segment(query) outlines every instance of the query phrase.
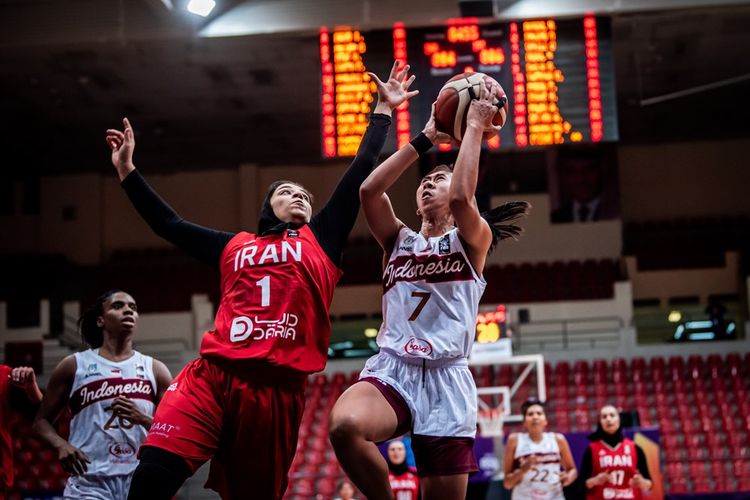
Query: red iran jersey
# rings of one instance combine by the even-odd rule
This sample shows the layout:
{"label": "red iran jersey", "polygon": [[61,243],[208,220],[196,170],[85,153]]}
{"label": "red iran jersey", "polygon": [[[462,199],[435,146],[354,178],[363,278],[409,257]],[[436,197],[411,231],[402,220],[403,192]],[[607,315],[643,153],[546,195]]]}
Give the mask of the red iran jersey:
{"label": "red iran jersey", "polygon": [[416,473],[416,470],[410,467],[407,471],[400,475],[396,476],[389,469],[389,479],[391,487],[393,491],[395,500],[418,500],[419,486],[419,479]]}
{"label": "red iran jersey", "polygon": [[330,338],[329,310],[335,286],[342,273],[324,252],[307,224],[297,229],[287,229],[280,233],[261,236],[245,232],[238,233],[225,247],[220,258],[221,282],[221,301],[215,320],[215,329],[204,335],[200,355],[237,362],[244,360],[263,360],[271,365],[308,373],[320,371],[325,366]]}
{"label": "red iran jersey", "polygon": [[11,486],[13,482],[14,463],[13,458],[13,443],[11,431],[12,425],[14,418],[14,414],[10,404],[10,393],[12,386],[9,377],[12,370],[9,366],[4,365],[0,365],[0,495],[2,495],[2,490]]}
{"label": "red iran jersey", "polygon": [[627,499],[642,500],[641,490],[630,486],[630,482],[634,475],[638,473],[636,443],[626,438],[614,448],[601,441],[591,442],[592,460],[592,478],[602,472],[609,472],[609,480],[603,485],[597,486],[589,490],[587,494],[587,500],[600,500]]}

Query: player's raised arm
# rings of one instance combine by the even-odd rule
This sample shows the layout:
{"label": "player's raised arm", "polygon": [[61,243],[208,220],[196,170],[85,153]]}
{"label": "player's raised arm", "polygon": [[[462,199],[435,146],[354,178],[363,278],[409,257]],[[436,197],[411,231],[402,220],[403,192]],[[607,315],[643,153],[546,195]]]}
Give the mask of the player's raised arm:
{"label": "player's raised arm", "polygon": [[128,119],[124,117],[123,122],[124,130],[108,129],[106,133],[106,140],[112,152],[111,158],[122,185],[135,208],[156,234],[165,239],[193,257],[212,265],[217,265],[222,250],[235,234],[203,227],[184,220],[178,215],[176,211],[159,196],[134,167],[133,158],[135,142],[133,129]]}
{"label": "player's raised arm", "polygon": [[478,273],[482,271],[487,252],[492,242],[492,233],[488,224],[482,217],[476,204],[475,195],[483,134],[487,131],[499,131],[499,128],[491,123],[498,110],[493,101],[498,86],[493,82],[491,89],[487,89],[485,84],[480,85],[479,98],[471,101],[466,120],[466,129],[454,168],[450,190],[450,207],[461,237],[469,246],[471,259]]}
{"label": "player's raised arm", "polygon": [[391,121],[392,112],[405,101],[418,94],[418,90],[409,90],[416,77],[408,77],[409,65],[400,69],[395,61],[387,80],[383,82],[373,73],[368,74],[377,85],[378,101],[372,114],[368,128],[361,142],[356,156],[338,184],[331,197],[322,210],[313,217],[310,225],[327,254],[334,262],[339,263],[342,249],[355,222],[360,207],[359,188],[370,173],[375,165],[383,147]]}
{"label": "player's raised arm", "polygon": [[386,192],[417,159],[422,154],[431,148],[434,144],[450,142],[451,138],[447,134],[437,131],[434,116],[434,103],[433,112],[423,131],[408,144],[404,146],[386,160],[371,173],[360,188],[360,196],[363,206],[363,210],[371,232],[385,252],[390,252],[399,231],[404,225],[395,215],[389,198]]}

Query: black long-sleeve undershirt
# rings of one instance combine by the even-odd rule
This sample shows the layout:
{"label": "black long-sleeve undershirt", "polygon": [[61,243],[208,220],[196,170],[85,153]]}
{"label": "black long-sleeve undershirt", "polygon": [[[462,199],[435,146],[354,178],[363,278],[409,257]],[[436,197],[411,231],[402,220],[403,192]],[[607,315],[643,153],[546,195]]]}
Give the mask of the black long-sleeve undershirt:
{"label": "black long-sleeve undershirt", "polygon": [[[579,472],[579,477],[583,482],[592,477],[593,472],[592,451],[590,446],[585,450],[581,465]],[[647,461],[645,454],[640,446],[636,445],[637,461],[637,467],[640,474],[646,479],[651,479]]]}
{"label": "black long-sleeve undershirt", "polygon": [[9,396],[10,402],[10,407],[28,421],[33,421],[41,403],[36,402],[32,402],[24,391],[17,387],[11,387]]}
{"label": "black long-sleeve undershirt", "polygon": [[[383,147],[391,121],[389,116],[381,114],[373,114],[356,156],[342,177],[326,205],[311,219],[309,226],[324,251],[333,262],[340,265],[343,247],[355,223],[360,206],[359,187],[371,172]],[[225,246],[234,237],[235,233],[207,228],[185,220],[167,203],[157,194],[138,171],[135,170],[125,177],[121,184],[136,210],[157,235],[165,239],[196,259],[214,266],[218,266],[220,257]]]}

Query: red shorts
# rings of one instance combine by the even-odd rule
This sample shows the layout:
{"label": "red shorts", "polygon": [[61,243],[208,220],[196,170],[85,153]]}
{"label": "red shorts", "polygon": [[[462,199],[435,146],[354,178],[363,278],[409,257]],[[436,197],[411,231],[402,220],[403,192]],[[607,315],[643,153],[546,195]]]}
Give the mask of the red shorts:
{"label": "red shorts", "polygon": [[189,363],[175,379],[158,405],[150,431],[143,445],[157,447],[184,457],[193,472],[209,459],[213,458],[207,486],[219,492],[224,498],[281,499],[288,484],[287,474],[296,451],[298,432],[304,408],[304,377],[296,377],[291,380],[269,376],[268,371],[238,374],[234,370],[230,372],[215,361],[201,357]]}

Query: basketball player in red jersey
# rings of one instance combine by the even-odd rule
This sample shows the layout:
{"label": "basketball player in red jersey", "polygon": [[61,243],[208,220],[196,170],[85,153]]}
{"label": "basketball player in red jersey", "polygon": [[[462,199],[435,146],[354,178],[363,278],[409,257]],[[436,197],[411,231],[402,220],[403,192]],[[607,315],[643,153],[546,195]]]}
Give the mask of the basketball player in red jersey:
{"label": "basketball player in red jersey", "polygon": [[219,491],[223,498],[281,499],[287,485],[287,473],[296,450],[298,430],[304,407],[304,391],[307,375],[324,369],[330,335],[329,309],[335,285],[339,278],[342,249],[359,212],[359,187],[372,169],[383,146],[393,110],[418,92],[408,90],[415,77],[408,77],[408,65],[400,70],[395,63],[386,84],[377,79],[378,101],[357,155],[321,211],[312,216],[312,195],[302,186],[292,181],[273,182],[264,201],[257,233],[232,233],[208,229],[183,220],[151,188],[133,165],[134,137],[129,123],[124,119],[125,131],[107,130],[107,141],[112,150],[112,159],[125,190],[137,210],[156,233],[195,257],[220,268],[222,297],[215,320],[215,328],[203,337],[200,357],[187,365],[174,381],[157,410],[151,430],[140,452],[140,464],[134,475],[129,498],[170,498],[189,475],[207,460],[213,458],[208,486]]}
{"label": "basketball player in red jersey", "polygon": [[479,99],[471,102],[466,120],[467,128],[453,170],[442,164],[420,180],[416,200],[422,222],[419,232],[410,229],[396,217],[386,192],[417,158],[435,144],[448,139],[437,132],[432,117],[423,132],[380,165],[363,184],[360,191],[364,212],[373,235],[384,250],[383,297],[383,323],[377,337],[380,353],[369,359],[358,381],[340,397],[331,412],[329,434],[338,459],[349,476],[369,500],[393,500],[386,463],[375,444],[411,431],[412,443],[422,496],[426,500],[465,498],[469,473],[479,470],[472,450],[476,429],[477,398],[475,384],[468,367],[468,356],[473,340],[478,304],[486,283],[481,275],[488,252],[499,239],[519,234],[521,228],[508,222],[525,214],[529,204],[523,202],[507,203],[483,217],[474,200],[483,132],[498,130],[491,122],[498,110],[492,101],[498,89],[481,86]]}
{"label": "basketball player in red jersey", "polygon": [[642,449],[630,439],[624,437],[620,424],[620,414],[614,406],[608,405],[601,408],[598,429],[588,438],[592,441],[585,451],[582,463],[580,477],[585,482],[586,500],[629,499],[639,500],[643,498],[642,490],[651,490],[653,486],[646,458]]}
{"label": "basketball player in red jersey", "polygon": [[419,478],[415,468],[408,466],[406,458],[406,448],[404,442],[399,439],[395,439],[388,444],[387,451],[387,458],[389,473],[389,481],[394,494],[395,500],[418,500],[419,496]]}
{"label": "basketball player in red jersey", "polygon": [[22,367],[12,368],[6,365],[0,365],[0,500],[4,499],[13,485],[14,473],[12,430],[14,422],[19,415],[32,420],[38,406],[42,399],[42,394],[37,384],[34,370],[30,367]]}

